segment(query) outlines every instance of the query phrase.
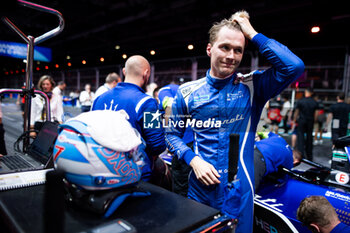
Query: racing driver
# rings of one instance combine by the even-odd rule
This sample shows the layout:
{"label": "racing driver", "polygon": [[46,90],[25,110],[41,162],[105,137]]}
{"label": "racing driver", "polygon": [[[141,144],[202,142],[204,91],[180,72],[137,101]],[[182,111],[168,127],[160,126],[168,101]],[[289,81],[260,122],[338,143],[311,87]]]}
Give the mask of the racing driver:
{"label": "racing driver", "polygon": [[[235,232],[253,232],[254,165],[254,159],[253,154],[255,133],[262,109],[267,101],[278,94],[300,76],[304,70],[304,63],[285,46],[276,41],[256,32],[250,23],[248,12],[242,11],[234,14],[230,18],[214,24],[209,31],[209,42],[206,49],[207,54],[210,58],[210,69],[206,72],[206,77],[181,85],[174,100],[166,137],[168,149],[174,153],[192,167],[192,171],[189,176],[189,184],[188,197],[192,199],[211,206],[218,209],[222,209],[225,197],[224,190],[228,182],[228,164],[229,134],[235,133],[240,135],[239,144],[239,153],[238,172],[236,178],[239,182],[240,201],[237,215],[239,221]],[[258,49],[261,55],[273,66],[269,69],[261,71],[254,71],[246,75],[238,74],[236,71],[242,59],[247,40],[251,41]],[[182,137],[186,126],[191,126],[194,132],[193,151],[183,142]]]}

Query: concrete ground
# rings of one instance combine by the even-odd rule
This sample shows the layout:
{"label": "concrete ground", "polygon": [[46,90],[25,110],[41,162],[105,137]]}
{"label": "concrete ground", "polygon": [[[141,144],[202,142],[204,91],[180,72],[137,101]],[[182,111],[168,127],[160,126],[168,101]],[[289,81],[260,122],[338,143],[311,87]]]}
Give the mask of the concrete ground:
{"label": "concrete ground", "polygon": [[[321,144],[317,144],[313,146],[313,162],[319,163],[320,164],[326,167],[330,167],[331,165],[330,160],[331,162],[332,152],[332,141],[331,141],[329,133],[324,135],[323,136],[323,143]],[[291,144],[291,135],[289,134],[281,134],[282,137],[290,144]],[[311,167],[305,164],[300,165],[295,168],[299,170],[304,170]]]}

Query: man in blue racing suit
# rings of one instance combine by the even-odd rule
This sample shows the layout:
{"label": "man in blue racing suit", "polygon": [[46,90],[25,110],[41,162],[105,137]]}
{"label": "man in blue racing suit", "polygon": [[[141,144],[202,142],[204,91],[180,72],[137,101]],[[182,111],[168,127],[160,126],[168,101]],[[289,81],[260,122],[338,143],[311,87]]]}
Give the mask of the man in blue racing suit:
{"label": "man in blue racing suit", "polygon": [[[189,186],[188,197],[192,199],[211,206],[218,209],[222,208],[225,197],[224,190],[228,182],[228,162],[229,134],[234,133],[240,134],[239,145],[239,154],[238,171],[236,179],[240,184],[240,201],[237,215],[239,221],[235,232],[252,232],[253,228],[254,167],[254,158],[253,154],[255,133],[262,109],[267,101],[278,94],[301,75],[304,70],[304,63],[286,47],[276,41],[256,32],[249,22],[249,15],[245,12],[237,12],[229,20],[225,19],[213,25],[209,32],[210,36],[206,51],[210,59],[211,67],[204,78],[181,85],[174,100],[172,108],[172,115],[169,120],[169,126],[166,130],[166,140],[169,150],[174,150],[176,155],[187,162],[193,169],[189,177]],[[263,71],[255,71],[246,75],[238,74],[236,70],[242,59],[246,40],[250,40],[259,50],[260,54],[270,62],[272,67]],[[181,139],[187,125],[191,126],[194,132],[194,152]]]}

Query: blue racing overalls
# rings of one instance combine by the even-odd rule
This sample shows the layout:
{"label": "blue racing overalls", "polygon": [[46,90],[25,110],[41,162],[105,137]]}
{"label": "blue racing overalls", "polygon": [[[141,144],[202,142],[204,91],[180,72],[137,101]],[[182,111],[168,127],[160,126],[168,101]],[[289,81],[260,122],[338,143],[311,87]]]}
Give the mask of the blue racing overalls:
{"label": "blue racing overalls", "polygon": [[[260,118],[261,112],[266,102],[271,98],[277,95],[300,76],[304,70],[304,63],[286,47],[278,42],[258,33],[251,41],[259,50],[260,54],[270,62],[273,67],[262,71],[254,71],[245,75],[235,73],[225,79],[218,79],[210,76],[209,70],[204,78],[181,85],[174,100],[172,107],[172,115],[169,121],[169,126],[166,130],[166,142],[170,150],[174,150],[177,156],[185,160],[189,165],[194,156],[198,156],[213,165],[220,174],[220,184],[207,186],[200,183],[193,171],[190,175],[188,197],[221,210],[224,199],[224,189],[227,185],[228,173],[229,134],[236,133],[240,135],[239,160],[237,178],[240,183],[241,202],[240,203],[238,224],[236,232],[252,232],[253,228],[254,169],[254,158],[253,153],[256,128]],[[182,137],[187,124],[192,127],[194,134],[194,152],[183,142]]]}

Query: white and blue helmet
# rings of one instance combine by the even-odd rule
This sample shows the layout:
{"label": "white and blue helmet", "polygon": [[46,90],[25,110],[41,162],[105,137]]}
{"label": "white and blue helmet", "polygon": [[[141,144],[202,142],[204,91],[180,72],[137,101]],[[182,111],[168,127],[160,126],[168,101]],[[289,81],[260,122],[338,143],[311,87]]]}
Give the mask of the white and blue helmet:
{"label": "white and blue helmet", "polygon": [[[128,132],[134,134],[130,137],[139,137],[137,131],[133,129],[124,114],[119,121],[115,117],[116,112],[110,111],[95,111],[81,114],[83,117],[79,117],[71,119],[64,124],[60,125],[60,131],[56,142],[54,148],[53,156],[55,168],[64,171],[66,179],[71,183],[88,190],[99,190],[115,188],[135,183],[139,181],[141,177],[141,173],[139,165],[135,161],[135,156],[138,152],[138,142],[128,147],[122,146],[122,149],[117,150],[101,145],[111,143],[108,138],[119,136],[121,142],[125,144],[125,123],[127,128],[131,127]],[[118,130],[122,132],[112,133],[113,135],[107,135],[111,130],[115,130],[111,124],[115,125],[117,120],[117,124],[123,123],[123,129]],[[98,123],[93,124],[94,120],[90,119],[96,119],[103,122],[104,126]],[[95,132],[100,131],[100,136]],[[131,141],[129,136],[126,140]],[[110,142],[102,143],[106,140]]]}

